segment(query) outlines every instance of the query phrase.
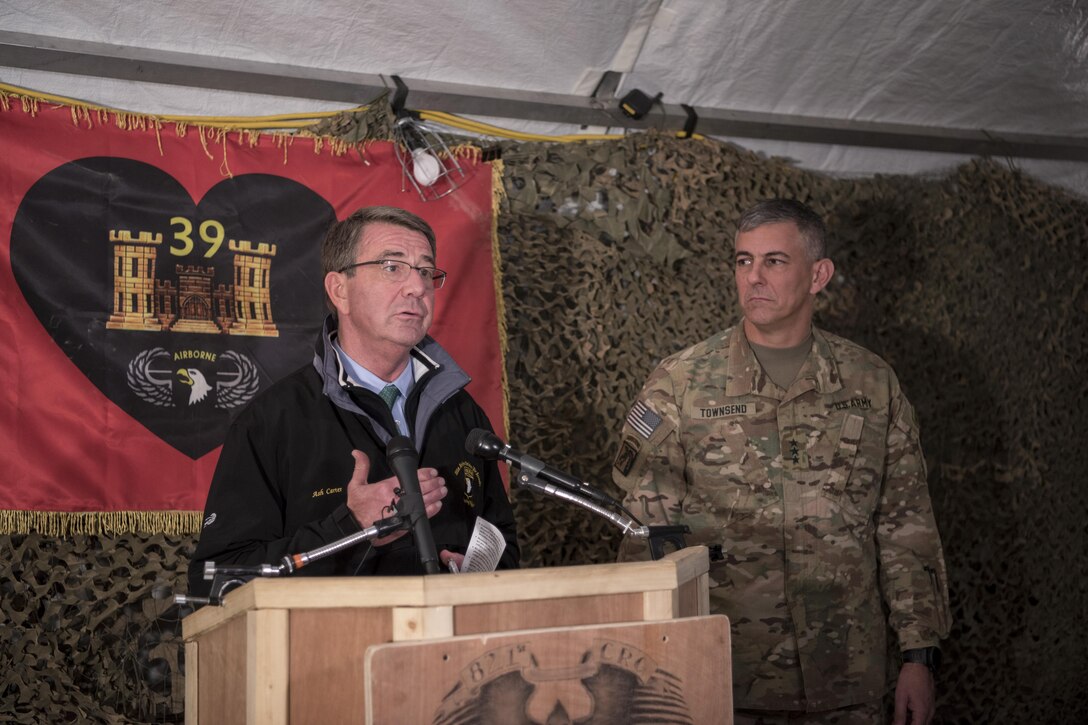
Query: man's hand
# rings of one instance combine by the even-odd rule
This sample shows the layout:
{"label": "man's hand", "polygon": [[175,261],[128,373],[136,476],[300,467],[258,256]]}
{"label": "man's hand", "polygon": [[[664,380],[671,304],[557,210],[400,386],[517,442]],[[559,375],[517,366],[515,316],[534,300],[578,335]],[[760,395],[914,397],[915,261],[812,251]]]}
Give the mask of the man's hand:
{"label": "man's hand", "polygon": [[[386,509],[395,505],[397,498],[393,491],[400,485],[394,476],[378,482],[367,484],[370,465],[368,457],[362,451],[353,450],[352,455],[355,460],[355,466],[352,476],[347,485],[347,499],[346,504],[362,528],[370,527],[376,521],[391,515]],[[441,500],[448,494],[443,481],[434,468],[420,468],[418,472],[420,487],[428,519],[432,517],[441,509]],[[406,529],[373,541],[375,545],[383,545],[392,542],[407,533]]]}
{"label": "man's hand", "polygon": [[920,663],[908,662],[902,665],[895,690],[895,708],[893,725],[928,725],[935,716],[935,685],[933,676],[926,666]]}
{"label": "man's hand", "polygon": [[443,567],[449,569],[451,561],[456,567],[456,571],[459,573],[462,569],[465,557],[463,554],[456,553],[446,550],[442,550],[439,554],[440,561]]}

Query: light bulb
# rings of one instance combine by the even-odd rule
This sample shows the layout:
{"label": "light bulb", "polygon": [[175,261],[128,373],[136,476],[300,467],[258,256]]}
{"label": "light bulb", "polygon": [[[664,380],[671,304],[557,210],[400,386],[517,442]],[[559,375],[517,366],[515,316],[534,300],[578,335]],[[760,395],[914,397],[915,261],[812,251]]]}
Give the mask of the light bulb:
{"label": "light bulb", "polygon": [[420,186],[429,187],[433,185],[442,174],[443,168],[438,158],[427,150],[422,148],[412,149],[412,173],[415,180]]}

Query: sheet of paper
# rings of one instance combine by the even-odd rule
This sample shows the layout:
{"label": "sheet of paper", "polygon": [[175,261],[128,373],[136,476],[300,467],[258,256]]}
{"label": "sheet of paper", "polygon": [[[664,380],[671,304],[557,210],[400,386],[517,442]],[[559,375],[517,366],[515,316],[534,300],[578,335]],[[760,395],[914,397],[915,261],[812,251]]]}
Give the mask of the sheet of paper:
{"label": "sheet of paper", "polygon": [[470,540],[460,572],[489,572],[495,570],[506,547],[506,542],[500,530],[495,526],[481,517],[477,517],[473,534]]}

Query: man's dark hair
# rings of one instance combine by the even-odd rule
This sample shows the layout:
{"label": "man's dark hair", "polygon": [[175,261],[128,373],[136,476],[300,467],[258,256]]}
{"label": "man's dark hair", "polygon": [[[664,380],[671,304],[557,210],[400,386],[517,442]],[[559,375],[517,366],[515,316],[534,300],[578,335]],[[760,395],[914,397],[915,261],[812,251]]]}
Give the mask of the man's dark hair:
{"label": "man's dark hair", "polygon": [[738,220],[738,232],[748,232],[767,224],[791,222],[796,225],[805,244],[807,252],[812,261],[824,258],[826,254],[828,232],[822,218],[808,206],[796,200],[781,198],[773,198],[760,201],[745,211]]}
{"label": "man's dark hair", "polygon": [[[437,260],[435,233],[428,223],[415,214],[399,208],[387,206],[373,206],[361,208],[342,221],[334,223],[329,229],[322,244],[321,257],[323,279],[329,272],[338,271],[354,263],[358,243],[361,239],[366,227],[371,224],[382,223],[396,225],[423,234],[429,243],[432,254]],[[347,274],[352,274],[355,270],[349,270]]]}
{"label": "man's dark hair", "polygon": [[[434,231],[430,225],[411,212],[395,207],[364,207],[357,210],[343,221],[335,222],[325,234],[324,242],[321,243],[321,280],[330,272],[337,272],[355,263],[356,251],[363,233],[370,224],[393,224],[423,235],[431,246],[431,256],[438,260],[438,255],[434,239]],[[329,295],[325,294],[325,305],[334,315],[336,310]],[[346,274],[355,274],[355,269],[349,269]]]}

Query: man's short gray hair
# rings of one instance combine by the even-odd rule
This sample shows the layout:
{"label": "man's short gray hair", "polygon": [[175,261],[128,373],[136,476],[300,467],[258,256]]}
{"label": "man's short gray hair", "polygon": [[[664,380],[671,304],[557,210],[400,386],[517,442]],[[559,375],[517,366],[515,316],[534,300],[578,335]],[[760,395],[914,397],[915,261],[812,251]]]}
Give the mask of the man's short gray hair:
{"label": "man's short gray hair", "polygon": [[828,231],[821,217],[806,204],[792,199],[774,198],[759,201],[743,213],[738,222],[738,232],[748,232],[767,224],[791,222],[796,225],[805,244],[807,253],[813,262],[826,257]]}

